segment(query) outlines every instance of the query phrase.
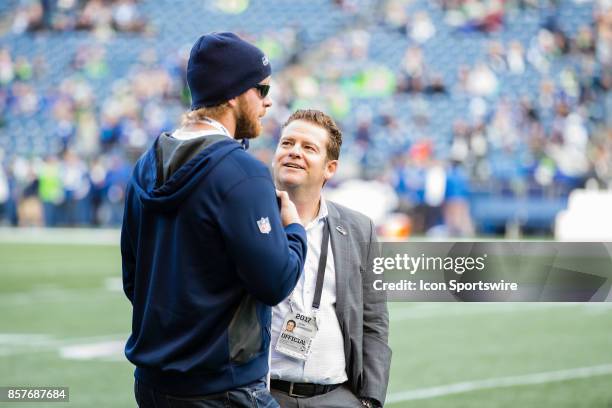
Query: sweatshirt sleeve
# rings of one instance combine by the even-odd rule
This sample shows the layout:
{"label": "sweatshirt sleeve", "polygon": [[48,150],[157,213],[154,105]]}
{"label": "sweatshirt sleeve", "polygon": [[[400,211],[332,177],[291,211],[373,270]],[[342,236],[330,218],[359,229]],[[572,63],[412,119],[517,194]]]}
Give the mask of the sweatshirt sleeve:
{"label": "sweatshirt sleeve", "polygon": [[289,295],[299,280],[305,262],[307,247],[306,230],[299,224],[291,224],[283,229],[273,184],[270,177],[258,176],[245,179],[234,185],[226,195],[219,220],[219,224],[228,249],[237,267],[237,272],[245,287],[255,298],[268,305],[277,305]]}

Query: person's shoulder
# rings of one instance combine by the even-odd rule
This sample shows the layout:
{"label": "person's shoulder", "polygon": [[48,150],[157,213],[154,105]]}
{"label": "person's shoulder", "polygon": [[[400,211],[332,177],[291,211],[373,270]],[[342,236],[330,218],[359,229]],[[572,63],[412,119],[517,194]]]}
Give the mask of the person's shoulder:
{"label": "person's shoulder", "polygon": [[270,173],[267,167],[259,160],[241,148],[232,151],[227,157],[226,164],[245,177],[255,177],[259,176],[270,177]]}

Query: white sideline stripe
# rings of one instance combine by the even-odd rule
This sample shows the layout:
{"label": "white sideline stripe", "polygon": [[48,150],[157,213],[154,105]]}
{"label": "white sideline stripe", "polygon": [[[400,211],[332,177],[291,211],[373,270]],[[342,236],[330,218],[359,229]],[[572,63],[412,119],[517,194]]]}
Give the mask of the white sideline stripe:
{"label": "white sideline stripe", "polygon": [[108,300],[112,296],[116,296],[120,295],[117,291],[108,289],[59,289],[32,290],[25,292],[18,292],[2,295],[0,295],[0,305],[4,307],[30,306],[34,304],[45,303],[53,303],[55,302],[64,303],[89,301]]}
{"label": "white sideline stripe", "polygon": [[2,334],[3,342],[0,346],[0,356],[5,356],[58,351],[66,347],[90,344],[112,342],[125,342],[129,335],[127,334],[119,334],[98,336],[61,339],[54,339],[46,335],[30,334],[18,334],[6,333]]}
{"label": "white sideline stripe", "polygon": [[612,364],[577,368],[562,370],[537,373],[517,376],[496,378],[458,383],[392,393],[387,398],[387,403],[390,404],[407,401],[433,398],[455,394],[487,389],[518,386],[533,385],[599,376],[612,374]]}
{"label": "white sideline stripe", "polygon": [[0,305],[7,306],[22,306],[29,305],[35,302],[80,302],[84,300],[96,300],[100,299],[109,300],[109,293],[123,295],[123,286],[121,277],[109,277],[104,280],[104,288],[66,288],[50,286],[50,287],[45,286],[37,287],[29,291],[21,292],[16,292],[0,295]]}
{"label": "white sideline stripe", "polygon": [[69,245],[109,245],[118,246],[120,241],[120,230],[116,229],[58,228],[14,228],[2,227],[0,230],[0,244],[6,243],[17,244],[46,244]]}
{"label": "white sideline stripe", "polygon": [[82,360],[104,359],[107,360],[125,361],[124,352],[125,340],[121,340],[107,341],[94,343],[78,344],[62,347],[59,350],[60,356],[65,359]]}

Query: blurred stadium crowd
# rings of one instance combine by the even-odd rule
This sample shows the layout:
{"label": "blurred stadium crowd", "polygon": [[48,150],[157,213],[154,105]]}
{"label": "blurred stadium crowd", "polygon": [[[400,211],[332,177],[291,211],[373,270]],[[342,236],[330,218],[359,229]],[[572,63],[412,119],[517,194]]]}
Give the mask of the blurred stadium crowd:
{"label": "blurred stadium crowd", "polygon": [[340,123],[345,135],[339,174],[329,188],[341,189],[344,180],[372,180],[391,186],[398,212],[408,215],[413,233],[437,231],[454,236],[502,232],[514,223],[527,232],[550,233],[556,212],[564,208],[570,191],[586,185],[612,189],[612,0],[293,0],[247,0],[192,2],[185,0],[5,0],[0,7],[0,223],[19,225],[117,225],[121,222],[124,188],[135,160],[160,132],[174,128],[190,102],[184,74],[190,45],[202,32],[235,30],[259,45],[270,56],[274,69],[272,96],[275,105],[265,120],[264,136],[251,145],[253,153],[269,164],[283,122],[296,107],[315,107],[330,113]]}

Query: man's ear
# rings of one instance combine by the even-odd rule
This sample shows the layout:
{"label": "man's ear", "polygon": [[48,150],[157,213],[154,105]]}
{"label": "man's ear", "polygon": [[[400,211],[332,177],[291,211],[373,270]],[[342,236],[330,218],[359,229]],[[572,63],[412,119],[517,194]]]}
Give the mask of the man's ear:
{"label": "man's ear", "polygon": [[337,169],[338,165],[338,160],[329,160],[325,165],[325,169],[324,173],[325,181],[326,182],[333,177]]}
{"label": "man's ear", "polygon": [[227,102],[229,106],[233,108],[238,106],[239,102],[239,96],[237,96],[233,98],[228,100]]}

